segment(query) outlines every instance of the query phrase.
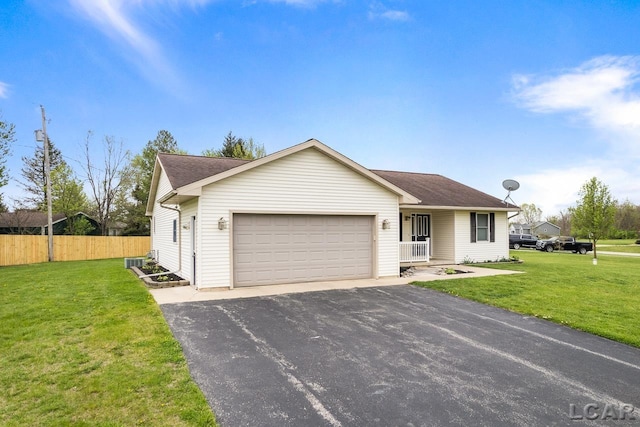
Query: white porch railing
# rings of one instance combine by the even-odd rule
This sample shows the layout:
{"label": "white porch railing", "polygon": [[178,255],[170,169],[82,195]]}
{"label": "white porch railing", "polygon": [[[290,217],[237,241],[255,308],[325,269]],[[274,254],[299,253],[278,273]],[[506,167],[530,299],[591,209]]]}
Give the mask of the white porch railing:
{"label": "white porch railing", "polygon": [[429,252],[430,240],[428,237],[426,241],[406,242],[399,242],[400,252],[400,262],[429,262]]}

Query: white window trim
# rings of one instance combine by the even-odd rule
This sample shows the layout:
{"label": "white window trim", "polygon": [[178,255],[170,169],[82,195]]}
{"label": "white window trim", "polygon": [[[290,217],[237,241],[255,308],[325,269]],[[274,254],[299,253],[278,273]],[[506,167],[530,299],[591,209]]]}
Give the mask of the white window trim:
{"label": "white window trim", "polygon": [[[488,213],[483,213],[477,212],[476,215],[476,242],[489,242],[491,234],[489,233],[491,232],[490,227],[490,214]],[[480,226],[479,223],[480,223],[479,218],[481,215],[486,217],[486,226]],[[480,239],[480,237],[479,233],[480,229],[486,229],[486,236],[484,239]]]}

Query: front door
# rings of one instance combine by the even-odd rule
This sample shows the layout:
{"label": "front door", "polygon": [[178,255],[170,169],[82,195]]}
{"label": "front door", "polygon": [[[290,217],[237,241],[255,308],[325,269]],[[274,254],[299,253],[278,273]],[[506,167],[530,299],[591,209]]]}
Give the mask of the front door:
{"label": "front door", "polygon": [[412,214],[412,241],[426,241],[430,236],[430,214]]}

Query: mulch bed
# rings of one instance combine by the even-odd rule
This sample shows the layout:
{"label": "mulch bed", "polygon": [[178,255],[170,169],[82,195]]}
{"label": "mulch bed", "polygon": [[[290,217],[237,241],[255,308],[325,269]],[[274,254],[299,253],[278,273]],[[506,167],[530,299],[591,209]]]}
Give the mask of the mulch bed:
{"label": "mulch bed", "polygon": [[165,288],[170,287],[185,286],[189,285],[189,281],[186,280],[174,273],[165,274],[148,277],[140,277],[148,275],[165,272],[169,273],[169,270],[157,264],[146,264],[140,267],[131,267],[131,270],[144,281],[147,286],[151,288]]}

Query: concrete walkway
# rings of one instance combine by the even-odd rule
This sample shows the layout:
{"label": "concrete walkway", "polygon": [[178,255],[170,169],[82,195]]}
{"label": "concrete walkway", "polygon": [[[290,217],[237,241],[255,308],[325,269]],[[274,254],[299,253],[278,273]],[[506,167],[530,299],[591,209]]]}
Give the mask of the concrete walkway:
{"label": "concrete walkway", "polygon": [[[190,286],[185,286],[160,289],[150,289],[150,292],[158,304],[167,304],[200,301],[223,300],[285,294],[343,289],[364,288],[386,286],[405,285],[415,281],[425,281],[467,278],[490,276],[522,273],[517,271],[491,269],[465,265],[453,265],[449,266],[423,267],[415,270],[413,275],[405,277],[373,279],[349,280],[261,286],[230,289],[225,288],[212,290],[198,290]],[[444,269],[448,267],[467,272],[463,274],[443,274]]]}

